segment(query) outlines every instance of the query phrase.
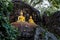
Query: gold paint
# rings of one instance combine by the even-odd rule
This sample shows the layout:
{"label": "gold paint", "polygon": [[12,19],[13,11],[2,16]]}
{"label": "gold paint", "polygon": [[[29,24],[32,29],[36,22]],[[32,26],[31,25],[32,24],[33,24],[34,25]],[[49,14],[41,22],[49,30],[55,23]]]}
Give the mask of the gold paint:
{"label": "gold paint", "polygon": [[35,24],[33,18],[32,20],[32,16],[30,16],[29,23],[31,23]]}
{"label": "gold paint", "polygon": [[25,17],[23,15],[23,11],[21,9],[20,16],[18,16],[18,18],[17,22],[25,22]]}

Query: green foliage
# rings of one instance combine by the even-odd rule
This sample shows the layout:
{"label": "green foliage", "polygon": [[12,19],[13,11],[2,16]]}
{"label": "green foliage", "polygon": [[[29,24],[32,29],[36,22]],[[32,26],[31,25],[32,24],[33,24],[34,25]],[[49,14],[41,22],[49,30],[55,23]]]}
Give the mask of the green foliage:
{"label": "green foliage", "polygon": [[9,0],[0,0],[0,40],[16,40],[17,34],[18,34],[17,30],[19,30],[13,27],[15,26],[12,26],[9,22],[9,15],[12,10],[13,6],[12,2]]}
{"label": "green foliage", "polygon": [[48,8],[47,9],[45,12],[46,12],[48,16],[54,15],[53,14],[53,13],[60,10],[60,0],[47,0],[50,2],[51,6]]}
{"label": "green foliage", "polygon": [[55,12],[59,10],[55,7],[50,7],[44,12],[48,15],[46,16],[50,16],[54,14],[54,12]]}
{"label": "green foliage", "polygon": [[23,1],[34,7],[35,6],[41,2],[43,1],[41,0],[21,0]]}
{"label": "green foliage", "polygon": [[50,0],[48,1],[53,4],[51,5],[57,8],[59,8],[60,6],[60,0]]}

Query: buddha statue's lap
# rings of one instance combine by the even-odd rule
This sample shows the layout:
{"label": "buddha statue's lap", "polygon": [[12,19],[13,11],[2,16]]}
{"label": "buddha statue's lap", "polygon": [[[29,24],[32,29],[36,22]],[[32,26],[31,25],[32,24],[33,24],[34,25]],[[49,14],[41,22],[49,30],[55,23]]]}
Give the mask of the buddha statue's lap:
{"label": "buddha statue's lap", "polygon": [[18,22],[25,22],[25,17],[21,16],[18,17]]}

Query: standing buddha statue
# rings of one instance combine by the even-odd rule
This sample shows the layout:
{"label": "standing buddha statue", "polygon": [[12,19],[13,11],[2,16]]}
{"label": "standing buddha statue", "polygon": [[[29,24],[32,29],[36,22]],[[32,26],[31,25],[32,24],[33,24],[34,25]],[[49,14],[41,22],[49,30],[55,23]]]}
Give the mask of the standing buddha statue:
{"label": "standing buddha statue", "polygon": [[16,22],[25,22],[25,16],[24,18],[23,13],[21,9],[20,16],[18,16],[18,21]]}

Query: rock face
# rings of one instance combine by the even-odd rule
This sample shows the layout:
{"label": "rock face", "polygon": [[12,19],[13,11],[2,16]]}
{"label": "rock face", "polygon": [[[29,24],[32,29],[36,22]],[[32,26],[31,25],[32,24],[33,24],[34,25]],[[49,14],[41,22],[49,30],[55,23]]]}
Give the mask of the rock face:
{"label": "rock face", "polygon": [[[19,36],[18,37],[17,40],[48,40],[48,38],[47,37],[49,37],[50,38],[51,37],[51,40],[57,40],[57,38],[54,35],[49,32],[47,32],[45,33],[45,37],[43,37],[43,35],[42,36],[43,32],[45,32],[45,30],[39,26],[36,28],[36,25],[30,24],[26,22],[18,22],[18,23],[16,22],[19,15],[19,13],[21,10],[23,10],[24,15],[26,17],[26,21],[29,19],[29,16],[32,16],[33,17],[33,19],[36,24],[40,24],[41,19],[40,19],[40,12],[34,8],[29,5],[21,1],[13,0],[12,2],[14,3],[14,7],[12,13],[10,14],[10,21],[12,23],[12,25],[14,25],[15,27],[18,27]],[[51,16],[51,17],[49,17],[46,15],[43,16],[43,19],[42,18],[43,22],[42,23],[44,24],[44,26],[46,26],[49,31],[57,33],[58,35],[60,35],[59,31],[60,32],[60,16],[59,16],[60,15],[60,12],[59,11],[55,13],[54,15]],[[29,15],[28,17],[27,14]],[[35,33],[35,31],[37,32]],[[57,20],[57,19],[59,19]],[[52,35],[50,36],[50,35]],[[57,14],[58,13],[58,14]],[[52,36],[52,37],[51,36]],[[45,39],[46,38],[46,39]]]}
{"label": "rock face", "polygon": [[33,25],[32,23],[32,25],[26,22],[16,22],[12,23],[13,26],[18,27],[18,29],[19,35],[17,39],[20,40],[28,40],[30,37],[31,39],[30,40],[34,40],[34,36],[36,27],[36,25]]}
{"label": "rock face", "polygon": [[47,31],[40,26],[39,25],[36,29],[36,34],[35,32],[34,40],[58,40],[56,36],[54,34]]}
{"label": "rock face", "polygon": [[54,33],[60,36],[60,11],[55,12],[53,15],[50,16],[44,15],[42,20],[43,20],[44,27],[45,25],[46,27],[49,31]]}

